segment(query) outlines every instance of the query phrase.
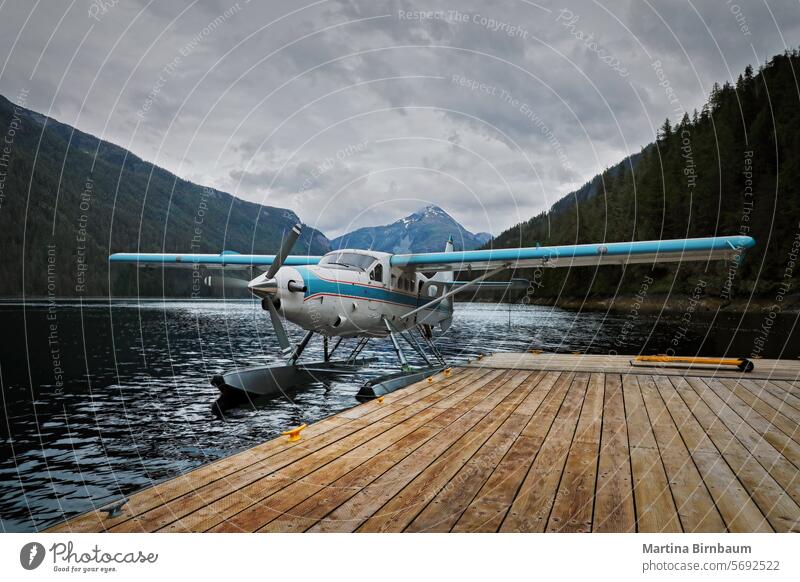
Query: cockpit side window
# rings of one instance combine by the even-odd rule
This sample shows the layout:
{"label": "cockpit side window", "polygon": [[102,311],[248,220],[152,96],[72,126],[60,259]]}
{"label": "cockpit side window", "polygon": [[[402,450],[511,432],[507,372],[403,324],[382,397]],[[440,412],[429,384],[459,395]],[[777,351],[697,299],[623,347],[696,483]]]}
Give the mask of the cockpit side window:
{"label": "cockpit side window", "polygon": [[383,282],[383,264],[378,263],[375,267],[370,273],[370,280],[375,281],[381,283]]}
{"label": "cockpit side window", "polygon": [[360,270],[365,271],[376,261],[375,257],[356,253],[340,252],[332,253],[325,256],[320,260],[319,265],[331,268],[339,268]]}

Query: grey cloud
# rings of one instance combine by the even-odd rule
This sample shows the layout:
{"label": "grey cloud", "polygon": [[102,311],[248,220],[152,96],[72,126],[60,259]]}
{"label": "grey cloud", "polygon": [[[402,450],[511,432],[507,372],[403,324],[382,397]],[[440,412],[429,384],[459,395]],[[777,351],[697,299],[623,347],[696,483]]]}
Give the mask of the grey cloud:
{"label": "grey cloud", "polygon": [[[714,81],[723,82],[757,60],[799,44],[800,8],[790,3],[739,3],[750,34],[745,35],[727,3],[650,1],[679,40],[643,1],[621,0],[601,6],[589,0],[542,1],[545,11],[522,1],[342,0],[306,8],[270,27],[266,24],[302,6],[278,2],[207,0],[149,4],[140,0],[116,4],[98,23],[87,16],[87,3],[77,3],[54,30],[70,3],[58,1],[35,10],[12,53],[10,45],[32,7],[24,3],[5,3],[0,11],[0,48],[10,61],[0,77],[0,92],[10,98],[28,86],[30,106],[132,150],[138,155],[185,176],[251,200],[291,208],[308,223],[333,236],[353,227],[388,222],[427,203],[439,204],[471,230],[498,232],[543,210],[561,196],[653,139],[653,128],[675,113],[653,71],[652,59],[658,59],[686,109],[700,107]],[[508,93],[518,104],[452,83],[456,74]],[[619,61],[629,74],[622,77],[599,57],[598,46]],[[579,17],[572,29],[557,20],[562,7]],[[364,149],[337,159],[337,153],[366,142]],[[329,157],[338,160],[330,170],[315,171]],[[591,35],[595,45],[579,41],[578,34]],[[181,61],[164,77],[164,69],[178,57]],[[142,119],[136,115],[149,100],[153,101]],[[451,18],[453,8],[466,19]]]}

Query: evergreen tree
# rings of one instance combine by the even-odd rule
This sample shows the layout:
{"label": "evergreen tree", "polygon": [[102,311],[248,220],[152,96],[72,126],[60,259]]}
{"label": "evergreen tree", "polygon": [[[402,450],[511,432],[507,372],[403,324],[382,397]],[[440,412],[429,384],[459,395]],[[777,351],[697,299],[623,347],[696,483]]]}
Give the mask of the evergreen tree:
{"label": "evergreen tree", "polygon": [[[676,132],[667,119],[657,132],[657,142],[643,148],[641,152],[608,170],[527,223],[521,240],[513,240],[504,232],[493,241],[493,247],[532,245],[528,233],[537,232],[545,244],[565,244],[703,236],[747,234],[756,238],[756,247],[748,251],[734,278],[736,296],[773,296],[781,284],[800,212],[800,109],[797,105],[796,71],[800,70],[800,59],[797,49],[771,58],[756,74],[748,65],[735,91],[730,83],[714,84],[708,102],[689,119],[685,114],[677,126],[688,131],[688,137]],[[707,293],[721,295],[726,286],[729,265],[722,262],[700,262],[656,267],[631,266],[623,270],[584,268],[547,270],[539,296],[552,298],[598,294],[637,293],[645,274],[657,277],[649,292],[690,293],[700,278],[707,283]]]}
{"label": "evergreen tree", "polygon": [[672,135],[672,130],[669,119],[667,117],[664,123],[659,130],[657,138],[662,141],[667,141]]}

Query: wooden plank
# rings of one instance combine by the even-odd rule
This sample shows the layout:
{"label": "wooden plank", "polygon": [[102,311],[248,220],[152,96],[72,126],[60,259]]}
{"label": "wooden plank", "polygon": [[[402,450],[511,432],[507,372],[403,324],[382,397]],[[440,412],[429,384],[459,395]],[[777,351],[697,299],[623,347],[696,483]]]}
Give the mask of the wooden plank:
{"label": "wooden plank", "polygon": [[[352,497],[359,491],[390,469],[444,428],[455,421],[466,412],[470,402],[480,402],[466,399],[452,408],[445,410],[422,428],[360,466],[337,480],[330,486],[318,492],[259,530],[281,532],[304,531],[322,519],[331,511]],[[427,431],[423,436],[418,433],[423,430]]]}
{"label": "wooden plank", "polygon": [[441,489],[414,519],[405,530],[409,532],[449,532],[477,493],[497,466],[529,420],[531,416],[512,413],[503,424],[480,448],[475,454]]}
{"label": "wooden plank", "polygon": [[[766,454],[765,449],[758,440],[758,436],[751,428],[728,404],[736,398],[732,396],[725,402],[710,388],[711,383],[717,388],[716,380],[705,381],[699,378],[688,378],[687,383],[704,403],[708,411],[715,410],[722,426],[710,435],[752,498],[771,525],[777,531],[800,531],[800,507],[758,460],[759,456]],[[753,449],[748,450],[743,443],[751,443]],[[771,457],[777,461],[777,454]],[[704,410],[704,406],[699,406],[699,410]]]}
{"label": "wooden plank", "polygon": [[533,373],[529,371],[512,371],[505,379],[505,384],[503,390],[509,392],[509,397],[503,396],[501,400],[499,392],[494,402],[490,399],[476,406],[476,410],[485,412],[502,413],[510,413],[515,410],[526,397],[533,392],[541,373]]}
{"label": "wooden plank", "polygon": [[[438,408],[449,408],[462,400],[462,397],[460,396],[458,390],[445,397],[437,400],[437,401],[434,405]],[[510,372],[507,370],[487,370],[486,374],[480,378],[482,385],[486,385],[488,381],[495,381],[504,377]],[[474,381],[468,378],[466,382],[461,384],[460,387],[467,387]]]}
{"label": "wooden plank", "polygon": [[[104,531],[125,522],[158,506],[188,493],[202,486],[220,482],[233,473],[247,469],[264,460],[293,448],[300,443],[288,443],[282,438],[282,444],[276,440],[270,441],[229,457],[202,466],[177,477],[139,491],[129,496],[128,501],[118,516],[110,518],[104,512],[92,511],[49,529],[50,532],[70,531],[74,533]],[[304,433],[303,445],[314,443],[330,434],[334,434],[339,437],[360,427],[351,424],[349,420],[337,417],[330,417],[311,426]]]}
{"label": "wooden plank", "polygon": [[[362,532],[403,531],[412,521],[490,438],[499,429],[505,425],[507,431],[515,431],[519,422],[518,430],[522,429],[527,418],[508,420],[513,408],[504,407],[504,403],[519,403],[535,385],[529,384],[519,391],[517,389],[526,376],[519,378],[510,377],[506,384],[499,388],[495,397],[487,400],[475,410],[487,414],[475,427],[456,442],[443,454],[422,471],[358,528]],[[440,516],[436,508],[425,523],[436,524]],[[474,477],[476,473],[470,472],[468,477]]]}
{"label": "wooden plank", "polygon": [[[405,399],[386,404],[382,407],[372,407],[371,412],[344,425],[348,430],[344,432],[333,431],[319,440],[301,441],[305,445],[296,449],[296,455],[289,452],[271,457],[230,475],[222,482],[216,482],[200,487],[167,503],[163,503],[141,515],[115,526],[111,531],[141,531],[142,526],[149,531],[162,528],[172,522],[217,501],[229,511],[253,501],[250,496],[237,494],[238,490],[251,485],[266,478],[258,487],[263,487],[263,491],[270,491],[281,484],[280,477],[270,476],[280,469],[312,454],[301,467],[309,472],[315,470],[319,463],[328,462],[331,457],[341,453],[341,448],[370,435],[376,435],[428,408],[442,398],[452,398],[451,389],[457,394],[470,393],[479,389],[501,372],[489,371],[478,379],[469,382],[466,388],[450,387],[425,395],[425,390],[415,394],[409,399],[414,402],[404,407]],[[302,477],[293,473],[298,469],[292,469],[292,478]],[[285,443],[285,439],[278,440]]]}
{"label": "wooden plank", "polygon": [[800,418],[800,413],[784,402],[764,390],[760,390],[752,382],[730,379],[721,379],[716,383],[725,387],[756,412],[760,414],[773,425],[797,443],[800,443],[800,427],[797,422]]}
{"label": "wooden plank", "polygon": [[796,397],[800,397],[800,381],[796,378],[792,380],[783,380],[776,378],[769,378],[770,383],[792,395]]}
{"label": "wooden plank", "polygon": [[588,384],[589,374],[579,372],[574,378],[551,429],[548,433],[500,528],[501,532],[541,532],[545,530],[558,488],[575,431]]}
{"label": "wooden plank", "polygon": [[585,355],[573,355],[546,353],[535,355],[527,354],[494,354],[481,360],[478,364],[485,367],[493,367],[538,370],[578,372],[598,372],[616,374],[652,374],[662,376],[686,376],[739,378],[744,376],[751,379],[760,378],[773,380],[777,379],[795,381],[800,377],[800,361],[759,359],[755,363],[755,371],[745,374],[732,367],[688,366],[631,366],[631,356]]}
{"label": "wooden plank", "polygon": [[533,416],[537,411],[548,394],[550,394],[551,389],[561,375],[559,372],[540,372],[538,376],[530,381],[536,382],[536,386],[534,390],[530,392],[520,404],[515,413],[529,416]]}
{"label": "wooden plank", "polygon": [[[305,531],[321,520],[329,513],[394,466],[441,431],[447,425],[434,427],[427,424],[394,444],[379,455],[374,456],[369,460],[316,493],[267,524],[258,531],[264,532],[281,532],[288,533]],[[439,416],[436,420],[456,412],[452,409]]]}
{"label": "wooden plank", "polygon": [[[275,457],[248,470],[236,474],[226,479],[224,483],[203,487],[170,502],[160,505],[149,511],[117,526],[109,530],[115,532],[127,532],[156,531],[179,519],[199,510],[204,510],[204,514],[213,512],[212,516],[224,516],[233,508],[246,506],[253,502],[254,487],[266,491],[271,491],[285,485],[287,479],[299,479],[317,468],[341,455],[352,446],[356,446],[390,429],[394,424],[380,421],[366,425],[360,430],[335,441],[308,454]],[[277,473],[281,468],[287,468],[283,473]],[[299,447],[293,451],[302,451]],[[300,459],[304,459],[302,463],[297,463]]]}
{"label": "wooden plank", "polygon": [[772,397],[769,401],[776,409],[780,410],[790,418],[800,421],[800,397],[781,387],[778,382],[772,382],[765,380],[757,380],[743,379],[739,382],[759,397],[763,397],[768,394]]}
{"label": "wooden plank", "polygon": [[[439,410],[431,408],[413,418],[394,426],[380,435],[370,438],[361,444],[345,450],[327,463],[308,474],[296,479],[292,472],[293,466],[272,478],[264,479],[238,492],[248,500],[243,504],[228,507],[223,497],[224,512],[210,504],[191,516],[195,518],[186,527],[190,531],[235,532],[251,532],[256,531],[309,497],[331,485],[336,480],[417,430]],[[197,515],[207,514],[209,519],[198,522]],[[305,467],[298,472],[305,473]]]}
{"label": "wooden plank", "polygon": [[[539,403],[557,376],[541,372],[529,375],[519,376],[516,381],[520,383],[515,396],[507,399],[492,410],[494,414],[512,413],[509,418],[443,488],[411,523],[405,531],[449,531],[477,492],[509,449],[536,409],[531,407],[536,400],[530,397],[540,394]],[[553,377],[542,382],[548,375]]]}
{"label": "wooden plank", "polygon": [[636,527],[630,455],[621,378],[619,374],[606,374],[603,420],[595,496],[595,507],[592,527],[592,531],[603,532],[634,532]]}
{"label": "wooden plank", "polygon": [[[213,531],[235,531],[236,527],[244,531],[255,531],[264,527],[271,521],[317,492],[326,487],[345,474],[351,471],[398,440],[398,436],[405,437],[409,430],[390,434],[398,431],[399,425],[378,438],[350,451],[299,482],[290,484],[261,502],[254,505],[214,528]],[[520,380],[510,382],[513,386],[517,385],[530,375],[527,371],[513,374]],[[484,403],[488,398],[476,403],[471,410],[483,413]],[[440,409],[430,408],[440,414]]]}
{"label": "wooden plank", "polygon": [[780,409],[795,417],[795,411],[790,406],[786,405],[765,392],[757,395],[743,385],[740,380],[726,379],[713,379],[715,386],[726,389],[729,393],[734,395],[756,413],[760,415],[769,422],[769,424],[783,432],[797,444],[800,439],[800,432],[797,421],[784,414]]}
{"label": "wooden plank", "polygon": [[[760,426],[765,419],[750,409],[743,409],[746,419],[732,409],[730,405],[740,408],[738,399],[723,385],[715,380],[703,382],[697,379],[694,387],[703,391],[705,398],[713,403],[711,407],[723,406],[724,415],[722,419],[728,429],[733,433],[749,452],[755,457],[786,490],[796,501],[800,496],[800,484],[797,479],[798,471],[797,466],[787,458],[786,449],[779,450],[755,428],[753,424]],[[780,431],[775,431],[775,434],[782,434]]]}
{"label": "wooden plank", "polygon": [[[348,447],[358,447],[383,431],[390,430],[395,422],[401,423],[405,430],[412,430],[421,423],[435,420],[444,410],[432,406],[440,399],[445,397],[455,404],[487,389],[490,394],[494,388],[484,388],[503,372],[491,371],[466,383],[455,383],[448,390],[428,395],[409,406],[385,417],[371,430],[360,433],[355,440],[350,438],[337,443],[337,449],[329,448],[303,460],[302,465],[291,465],[281,472],[264,471],[255,479],[240,486],[235,495],[224,495],[215,499],[212,493],[205,493],[205,504],[197,508],[195,503],[183,501],[180,508],[161,508],[158,516],[152,513],[148,517],[149,523],[164,527],[159,514],[183,518],[171,528],[177,531],[205,531],[221,523],[219,531],[250,531],[251,522],[263,507],[257,503],[278,491],[287,488],[300,479],[306,484],[305,475],[316,470],[322,465],[348,453]],[[250,506],[255,507],[235,520],[231,517],[245,510]],[[394,433],[390,433],[387,446],[391,444]],[[366,420],[369,416],[362,416],[360,420]],[[351,461],[349,456],[343,463]],[[189,514],[184,511],[188,506]],[[385,441],[377,440],[379,444]]]}
{"label": "wooden plank", "polygon": [[499,374],[498,370],[486,369],[456,369],[449,378],[441,374],[430,377],[434,382],[421,381],[401,390],[385,395],[382,404],[375,399],[341,412],[337,416],[350,419],[357,419],[382,413],[388,406],[392,406],[392,410],[397,410],[405,406],[413,404],[422,400],[439,401],[447,396],[456,392],[473,381],[484,381],[488,375],[495,376]]}
{"label": "wooden plank", "polygon": [[[562,406],[567,393],[575,378],[575,374],[571,373],[561,373],[557,378],[553,384],[553,388],[542,402],[536,413],[537,416],[554,419]],[[533,422],[533,418],[528,424],[521,434],[521,436],[536,439],[542,443],[551,429],[551,423]]]}
{"label": "wooden plank", "polygon": [[622,381],[630,448],[637,532],[682,532],[680,521],[668,482],[662,458],[655,439],[639,386],[639,376],[623,376]]}
{"label": "wooden plank", "polygon": [[[525,437],[524,430],[514,443],[452,529],[459,532],[498,531],[531,465],[539,452],[543,439],[537,436]],[[537,399],[539,403],[527,426],[536,428],[536,434],[546,435],[550,429],[572,382],[573,375],[551,372],[540,381],[537,391],[545,395]],[[520,406],[532,405],[530,394]]]}
{"label": "wooden plank", "polygon": [[[265,459],[299,443],[287,445],[285,439],[280,438],[268,441],[237,454],[205,465],[174,478],[131,494],[119,517],[109,518],[104,512],[93,511],[54,527],[49,531],[105,531],[134,517],[206,485],[219,481],[236,472],[244,470]],[[304,447],[312,438],[345,424],[356,418],[365,417],[369,420],[376,420],[428,396],[439,393],[445,395],[456,389],[448,386],[456,382],[468,383],[472,380],[490,373],[490,369],[474,369],[466,370],[456,369],[451,379],[440,378],[432,385],[420,382],[386,397],[386,406],[378,409],[377,402],[365,404],[315,423],[304,432]],[[363,425],[353,425],[353,431]]]}
{"label": "wooden plank", "polygon": [[417,384],[310,425],[297,444],[278,438],[133,494],[118,518],[94,511],[60,525],[53,531],[254,531],[634,531],[784,531],[800,531],[800,361],[758,360],[753,375],[727,370],[687,370],[631,367],[627,357],[549,354],[499,354]]}
{"label": "wooden plank", "polygon": [[383,402],[374,399],[339,413],[339,415],[349,418],[358,419],[375,414],[383,410],[388,406],[392,406],[396,410],[402,407],[422,401],[430,403],[439,401],[457,392],[474,381],[484,382],[489,375],[496,376],[499,371],[486,369],[477,369],[454,374],[449,378],[441,376],[432,377],[433,383],[421,382],[412,386],[421,388],[414,391],[409,394],[405,394],[407,389],[400,390],[386,395]]}
{"label": "wooden plank", "polygon": [[[311,527],[308,531],[353,531],[377,511],[400,490],[452,445],[473,429],[486,415],[479,412],[470,411],[400,462],[338,507],[323,520]],[[494,398],[496,393],[492,393],[488,398]],[[503,392],[501,387],[497,392]]]}
{"label": "wooden plank", "polygon": [[411,479],[418,474],[451,445],[474,427],[485,416],[476,412],[468,412],[454,423],[446,428],[369,484],[361,489],[325,517],[307,530],[311,532],[344,532],[355,531],[368,517],[372,515]]}
{"label": "wooden plank", "polygon": [[[706,427],[719,421],[702,409],[702,403],[683,378],[670,378],[670,383],[657,383],[661,395],[676,425],[715,504],[729,532],[773,531],[758,507],[751,498],[708,434]],[[707,424],[702,426],[699,417]]]}
{"label": "wooden plank", "polygon": [[723,532],[728,530],[692,459],[655,384],[659,383],[666,389],[671,389],[671,385],[665,377],[657,378],[647,376],[640,379],[639,384],[645,405],[663,461],[669,483],[683,530],[687,532]]}
{"label": "wooden plank", "polygon": [[[719,451],[704,428],[700,425],[690,409],[685,404],[676,388],[684,383],[685,379],[673,379],[661,377],[656,383],[663,401],[674,422],[679,433],[690,453],[699,452],[718,455]],[[725,462],[719,457],[720,462]]]}
{"label": "wooden plank", "polygon": [[593,373],[590,377],[585,399],[554,504],[547,526],[547,531],[556,532],[590,532],[591,530],[601,434],[605,379],[604,374]]}
{"label": "wooden plank", "polygon": [[687,378],[672,382],[684,404],[690,411],[714,444],[722,460],[711,454],[699,454],[695,457],[698,468],[724,519],[729,530],[733,532],[751,532],[774,531],[753,494],[752,488],[753,482],[740,470],[750,456],[725,425],[719,415],[719,410],[713,411],[692,387],[691,383],[696,382],[697,378]]}

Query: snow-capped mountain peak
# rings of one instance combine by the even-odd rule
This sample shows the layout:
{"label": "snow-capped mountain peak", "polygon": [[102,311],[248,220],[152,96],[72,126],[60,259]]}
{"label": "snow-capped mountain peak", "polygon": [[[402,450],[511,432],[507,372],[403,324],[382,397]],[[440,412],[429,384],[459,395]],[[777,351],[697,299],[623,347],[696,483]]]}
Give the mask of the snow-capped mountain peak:
{"label": "snow-capped mountain peak", "polygon": [[438,252],[443,250],[448,238],[452,236],[457,249],[464,250],[479,248],[491,239],[491,235],[484,233],[474,234],[468,231],[443,209],[436,205],[430,204],[388,225],[361,228],[332,240],[331,249],[350,248],[370,249],[397,253],[420,252]]}

